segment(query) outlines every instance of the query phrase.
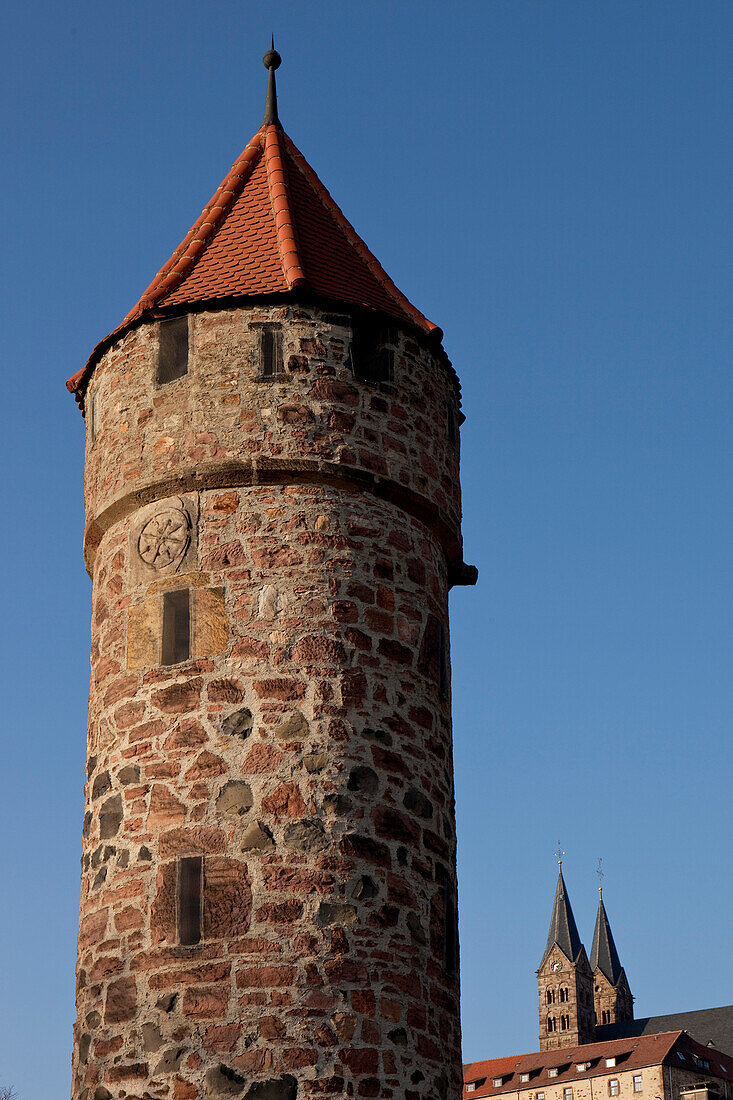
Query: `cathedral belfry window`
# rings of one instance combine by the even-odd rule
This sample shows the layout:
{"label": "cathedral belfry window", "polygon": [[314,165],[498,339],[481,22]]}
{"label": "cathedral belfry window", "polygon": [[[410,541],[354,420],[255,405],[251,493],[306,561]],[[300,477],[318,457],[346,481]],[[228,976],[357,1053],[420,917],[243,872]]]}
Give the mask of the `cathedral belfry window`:
{"label": "cathedral belfry window", "polygon": [[159,385],[163,385],[186,375],[188,371],[189,344],[188,339],[188,316],[183,316],[160,322],[159,327],[158,355],[156,380]]}
{"label": "cathedral belfry window", "polygon": [[560,1002],[567,1002],[569,998],[569,993],[567,987],[561,987],[560,992]]}

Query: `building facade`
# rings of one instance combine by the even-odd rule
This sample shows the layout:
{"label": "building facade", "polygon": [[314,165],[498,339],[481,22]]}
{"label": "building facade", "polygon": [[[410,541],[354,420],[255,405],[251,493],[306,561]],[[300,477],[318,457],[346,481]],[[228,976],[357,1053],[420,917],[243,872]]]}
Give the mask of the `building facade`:
{"label": "building facade", "polygon": [[464,1098],[500,1097],[515,1100],[686,1100],[728,1100],[733,1094],[733,1057],[700,1044],[683,1030],[617,1040],[611,1040],[524,1055],[467,1064],[464,1068]]}
{"label": "building facade", "polygon": [[84,557],[93,582],[91,672],[72,1100],[189,1100],[210,1095],[276,1100],[356,1096],[451,1100],[461,1091],[456,875],[447,598],[451,585],[476,582],[462,558],[459,477],[460,390],[437,329],[396,289],[280,126],[275,95],[276,52],[270,50],[266,119],[183,242],[118,329],[100,343],[69,385],[87,417]]}

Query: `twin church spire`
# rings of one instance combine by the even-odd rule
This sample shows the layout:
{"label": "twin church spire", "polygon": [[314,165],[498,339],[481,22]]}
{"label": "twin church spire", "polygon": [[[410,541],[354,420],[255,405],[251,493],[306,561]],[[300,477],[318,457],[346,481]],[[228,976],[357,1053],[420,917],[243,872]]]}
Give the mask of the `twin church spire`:
{"label": "twin church spire", "polygon": [[539,1001],[540,1049],[547,1050],[593,1042],[602,1036],[600,1029],[633,1018],[633,1000],[614,940],[601,892],[589,960],[578,931],[562,871],[561,859],[547,942],[538,971]]}

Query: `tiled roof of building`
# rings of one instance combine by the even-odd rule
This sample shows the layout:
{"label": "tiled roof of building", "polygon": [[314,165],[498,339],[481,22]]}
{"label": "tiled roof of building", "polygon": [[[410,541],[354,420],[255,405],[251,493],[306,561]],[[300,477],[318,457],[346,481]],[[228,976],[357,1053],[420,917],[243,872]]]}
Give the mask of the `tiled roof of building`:
{"label": "tiled roof of building", "polygon": [[589,962],[592,970],[600,969],[609,981],[615,986],[619,979],[622,969],[603,901],[601,896],[599,903],[590,957]]}
{"label": "tiled roof of building", "polygon": [[733,1005],[695,1011],[629,1020],[621,1023],[598,1026],[595,1031],[599,1038],[612,1040],[629,1037],[644,1036],[662,1031],[675,1030],[684,1030],[689,1033],[700,1043],[704,1045],[710,1043],[718,1050],[724,1051],[733,1056]]}
{"label": "tiled roof of building", "polygon": [[203,303],[304,293],[326,301],[373,311],[415,327],[440,339],[443,333],[407,300],[359,237],[310,166],[280,126],[275,109],[274,121],[266,121],[252,138],[191,229],[118,328],[96,346],[85,367],[66,383],[80,403],[96,362],[111,343],[141,319]]}
{"label": "tiled roof of building", "polygon": [[[610,1040],[546,1051],[469,1063],[463,1066],[464,1097],[491,1097],[524,1089],[536,1090],[558,1085],[566,1085],[583,1078],[609,1074],[609,1070],[630,1071],[663,1063],[733,1082],[733,1057],[705,1047],[681,1030],[626,1039]],[[615,1065],[608,1067],[606,1059],[615,1059]],[[476,1086],[468,1092],[466,1085]],[[550,1070],[557,1070],[551,1077]]]}
{"label": "tiled roof of building", "polygon": [[561,869],[560,868],[546,947],[542,959],[542,963],[556,943],[571,962],[575,961],[582,949],[582,945],[570,903]]}

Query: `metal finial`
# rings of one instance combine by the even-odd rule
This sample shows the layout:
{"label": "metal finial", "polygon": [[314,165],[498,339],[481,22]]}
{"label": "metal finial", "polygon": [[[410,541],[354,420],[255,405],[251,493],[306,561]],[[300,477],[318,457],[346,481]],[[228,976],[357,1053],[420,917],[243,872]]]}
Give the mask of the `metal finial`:
{"label": "metal finial", "polygon": [[263,125],[275,124],[279,123],[277,104],[277,98],[275,78],[275,70],[280,66],[282,59],[274,47],[274,36],[271,36],[271,48],[263,55],[263,63],[268,70],[268,82],[265,109],[263,120]]}
{"label": "metal finial", "polygon": [[557,850],[555,854],[559,867],[561,867],[563,858],[565,853],[561,846],[561,842],[559,840]]}
{"label": "metal finial", "polygon": [[597,875],[599,879],[599,894],[602,899],[602,885],[604,874],[602,867],[603,860],[599,857],[598,862]]}

